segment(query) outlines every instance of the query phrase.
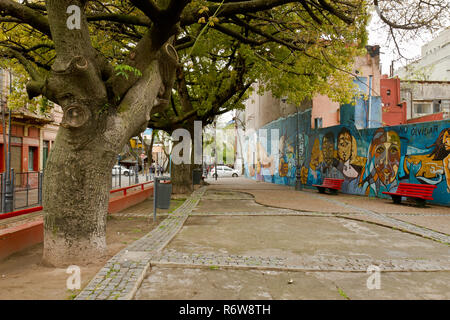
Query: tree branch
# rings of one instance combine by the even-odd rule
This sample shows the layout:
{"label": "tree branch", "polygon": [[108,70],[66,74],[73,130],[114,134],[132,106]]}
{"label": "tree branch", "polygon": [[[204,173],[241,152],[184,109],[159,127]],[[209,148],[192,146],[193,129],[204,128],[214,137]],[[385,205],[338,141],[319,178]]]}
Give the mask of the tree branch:
{"label": "tree branch", "polygon": [[214,24],[213,28],[231,37],[240,41],[241,42],[246,44],[258,46],[267,42],[269,41],[259,41],[242,36],[242,34],[234,31],[228,28],[227,28],[220,24]]}
{"label": "tree branch", "polygon": [[0,0],[0,12],[3,12],[1,16],[5,17],[5,14],[15,18],[23,22],[28,24],[37,30],[41,32],[51,38],[51,35],[49,23],[46,17],[42,15],[38,12],[26,6],[11,0]]}
{"label": "tree branch", "polygon": [[87,20],[90,21],[106,21],[119,23],[129,25],[144,26],[151,27],[152,24],[150,19],[148,17],[144,16],[137,16],[122,14],[90,14],[92,15],[87,15]]}
{"label": "tree branch", "polygon": [[131,0],[130,2],[145,14],[149,19],[155,23],[159,21],[161,15],[161,11],[160,9],[153,0]]}
{"label": "tree branch", "polygon": [[321,3],[322,8],[334,15],[343,21],[348,24],[352,24],[354,21],[355,20],[347,16],[342,12],[338,10],[334,7],[330,5],[327,1],[323,0],[319,0],[320,5]]}
{"label": "tree branch", "polygon": [[[256,12],[261,11],[267,10],[278,6],[297,1],[287,0],[250,0],[248,1],[242,1],[230,3],[226,3],[221,6],[220,10],[217,15],[217,17],[225,16],[229,16],[240,13]],[[197,9],[192,9],[192,10],[181,13],[180,25],[183,26],[190,25],[196,23],[202,17],[207,17],[207,12],[201,13],[198,12]],[[209,12],[215,12],[219,7],[220,5],[208,6]]]}
{"label": "tree branch", "polygon": [[5,48],[5,49],[2,54],[0,51],[0,56],[17,59],[21,65],[22,65],[33,80],[38,81],[43,81],[43,79],[39,73],[37,71],[32,65],[30,61],[25,58],[21,53],[11,48]]}
{"label": "tree branch", "polygon": [[[434,15],[429,19],[425,21],[421,21],[420,23],[413,23],[411,22],[407,24],[398,24],[389,20],[386,16],[383,15],[379,6],[379,0],[374,0],[374,3],[376,11],[381,20],[389,26],[395,29],[411,30],[418,29],[425,26],[430,25],[433,21],[437,19],[438,14]],[[450,5],[446,4],[448,5],[441,7],[439,14],[446,8],[448,9]],[[432,6],[432,4],[424,1],[424,5],[425,4],[429,6]]]}

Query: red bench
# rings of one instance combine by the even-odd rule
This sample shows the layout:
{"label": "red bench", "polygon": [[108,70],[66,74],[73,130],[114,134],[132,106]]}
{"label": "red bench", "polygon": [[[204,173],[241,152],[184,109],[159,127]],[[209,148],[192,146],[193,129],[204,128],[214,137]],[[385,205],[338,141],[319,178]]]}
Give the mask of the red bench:
{"label": "red bench", "polygon": [[416,184],[406,183],[400,183],[396,191],[397,192],[383,192],[383,194],[391,195],[393,202],[397,204],[401,203],[401,198],[406,197],[413,198],[419,206],[425,206],[427,200],[433,200],[432,196],[433,192],[437,185]]}
{"label": "red bench", "polygon": [[316,187],[317,187],[320,193],[325,193],[325,190],[328,189],[331,193],[336,194],[338,190],[340,190],[342,186],[344,179],[339,179],[325,178],[322,184],[323,185],[312,185]]}

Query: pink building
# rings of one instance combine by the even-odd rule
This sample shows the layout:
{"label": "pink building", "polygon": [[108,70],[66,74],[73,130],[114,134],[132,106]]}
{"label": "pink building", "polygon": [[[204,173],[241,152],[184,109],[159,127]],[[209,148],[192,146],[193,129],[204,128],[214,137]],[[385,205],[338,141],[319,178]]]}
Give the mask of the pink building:
{"label": "pink building", "polygon": [[[365,56],[356,57],[352,72],[359,77],[363,77],[369,79],[369,76],[372,76],[372,96],[380,96],[380,83],[381,75],[379,46],[366,46],[367,52]],[[312,99],[312,118],[311,120],[312,128],[328,127],[338,125],[340,124],[340,103],[331,100],[328,96],[318,95]],[[366,89],[364,93],[369,94],[369,82],[362,86]]]}
{"label": "pink building", "polygon": [[[39,171],[45,168],[45,164],[55,139],[63,114],[61,107],[55,104],[50,112],[43,114],[39,111],[31,112],[26,106],[12,111],[11,116],[11,167],[15,169],[15,172],[26,172]],[[0,68],[0,111],[4,108],[6,117],[5,122],[8,122],[8,117],[7,98],[9,94],[9,72]],[[0,121],[0,172],[5,171],[5,158],[4,153],[7,149],[8,134],[8,129],[6,126],[5,135],[6,141],[4,141],[2,124]]]}

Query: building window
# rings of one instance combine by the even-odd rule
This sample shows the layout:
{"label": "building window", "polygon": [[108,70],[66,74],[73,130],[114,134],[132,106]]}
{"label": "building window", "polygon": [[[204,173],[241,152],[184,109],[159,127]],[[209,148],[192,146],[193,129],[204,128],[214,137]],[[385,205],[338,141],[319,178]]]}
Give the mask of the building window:
{"label": "building window", "polygon": [[44,140],[43,143],[43,168],[47,167],[46,166],[46,163],[48,158],[49,150],[49,141]]}
{"label": "building window", "polygon": [[430,114],[432,109],[431,107],[431,103],[422,102],[420,103],[414,103],[414,112],[417,114]]}
{"label": "building window", "polygon": [[22,172],[22,146],[11,145],[11,150],[10,148],[11,154],[11,161],[10,168],[13,168],[15,172]]}
{"label": "building window", "polygon": [[37,148],[35,147],[29,147],[28,164],[28,171],[37,171],[35,170],[35,166],[37,155]]}
{"label": "building window", "polygon": [[314,121],[315,128],[322,128],[323,125],[322,118],[315,118]]}
{"label": "building window", "polygon": [[441,101],[439,100],[435,100],[433,103],[433,113],[438,113],[442,111],[441,108]]}
{"label": "building window", "polygon": [[450,100],[441,100],[441,111],[447,114],[450,113]]}

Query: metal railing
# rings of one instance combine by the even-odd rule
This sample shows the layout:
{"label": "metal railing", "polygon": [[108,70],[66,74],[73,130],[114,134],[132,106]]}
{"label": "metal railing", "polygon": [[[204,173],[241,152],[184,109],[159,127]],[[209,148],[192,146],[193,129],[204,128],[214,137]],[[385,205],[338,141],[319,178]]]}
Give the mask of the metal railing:
{"label": "metal railing", "polygon": [[42,205],[42,184],[43,172],[27,172],[19,173],[19,172],[14,174],[13,185],[14,186],[13,191],[14,195],[13,200],[14,205],[13,206],[14,210],[28,208],[32,206]]}
{"label": "metal railing", "polygon": [[120,188],[110,190],[110,194],[115,194],[121,192],[122,192],[122,196],[126,196],[127,195],[127,191],[131,189],[136,189],[140,188],[140,190],[144,190],[145,189],[145,185],[150,184],[154,182],[155,181],[152,180],[145,182]]}
{"label": "metal railing", "polygon": [[42,189],[43,173],[42,171],[38,172],[34,171],[30,172],[15,172],[11,169],[11,184],[12,206],[7,206],[7,199],[6,180],[7,176],[4,172],[0,174],[0,205],[1,213],[5,213],[10,211],[6,207],[12,208],[13,211],[42,205]]}
{"label": "metal railing", "polygon": [[[13,209],[13,211],[39,206],[42,206],[42,187],[44,175],[44,171],[16,172],[11,168],[11,183],[12,205],[8,207]],[[146,170],[146,173],[136,174],[125,176],[122,172],[116,175],[112,175],[112,186],[111,190],[119,189],[130,186],[134,186],[140,183],[146,184],[154,181],[155,175]],[[0,173],[0,214],[11,212],[11,210],[6,210],[6,199],[7,195],[6,190],[6,175],[5,172]]]}
{"label": "metal railing", "polygon": [[112,174],[112,190],[117,189],[141,183],[142,182],[146,182],[153,181],[155,176],[152,172],[151,174],[148,169],[143,171],[146,171],[140,174],[136,174],[137,171],[135,167],[133,169],[133,174],[129,174],[129,170],[122,172],[122,168],[119,168],[118,172],[114,171],[115,174]]}

